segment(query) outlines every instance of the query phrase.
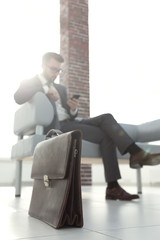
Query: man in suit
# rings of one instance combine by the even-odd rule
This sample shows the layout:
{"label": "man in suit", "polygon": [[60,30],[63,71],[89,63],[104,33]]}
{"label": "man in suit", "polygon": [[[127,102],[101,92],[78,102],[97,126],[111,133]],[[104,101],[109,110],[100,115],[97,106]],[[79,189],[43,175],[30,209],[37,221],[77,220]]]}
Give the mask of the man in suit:
{"label": "man in suit", "polygon": [[121,177],[116,154],[116,146],[122,154],[130,153],[130,167],[135,168],[141,167],[144,165],[160,164],[160,154],[150,154],[145,152],[140,148],[136,144],[128,135],[124,130],[117,122],[111,114],[104,114],[93,118],[89,118],[80,120],[76,119],[78,112],[78,99],[74,98],[68,98],[66,88],[63,86],[54,82],[61,70],[61,66],[64,61],[62,56],[56,53],[49,52],[44,54],[42,60],[42,73],[29,80],[22,81],[14,96],[15,100],[18,104],[22,104],[31,99],[34,94],[40,91],[46,94],[53,106],[55,113],[54,121],[45,130],[45,132],[52,128],[60,129],[63,132],[65,132],[77,129],[81,130],[83,134],[83,139],[92,142],[100,144],[101,152],[104,166],[105,178],[107,183],[106,194],[106,199],[130,200],[139,198],[139,196],[135,194],[131,194],[127,192],[119,185],[118,181]]}

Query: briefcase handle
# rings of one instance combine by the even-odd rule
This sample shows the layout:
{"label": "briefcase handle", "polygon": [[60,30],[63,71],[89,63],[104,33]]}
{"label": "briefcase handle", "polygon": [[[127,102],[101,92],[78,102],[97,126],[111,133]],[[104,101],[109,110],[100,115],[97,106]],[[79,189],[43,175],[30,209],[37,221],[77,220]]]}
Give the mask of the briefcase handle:
{"label": "briefcase handle", "polygon": [[52,129],[48,131],[45,138],[46,139],[53,137],[55,135],[57,136],[63,133],[59,130],[57,129]]}

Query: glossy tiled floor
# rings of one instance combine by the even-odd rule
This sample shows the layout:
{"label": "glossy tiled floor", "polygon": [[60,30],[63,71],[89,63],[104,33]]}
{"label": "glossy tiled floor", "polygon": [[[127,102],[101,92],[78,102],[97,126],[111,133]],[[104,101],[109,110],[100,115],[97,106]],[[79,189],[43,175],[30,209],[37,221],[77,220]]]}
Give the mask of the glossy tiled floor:
{"label": "glossy tiled floor", "polygon": [[[132,240],[143,240],[141,239],[150,240],[160,240],[160,191],[159,187],[152,188],[148,187],[143,187],[143,194],[140,199],[130,202],[114,201],[110,200],[106,201],[104,198],[105,186],[94,186],[90,187],[82,187],[83,204],[84,226],[82,229],[76,228],[71,228],[56,230],[48,225],[38,220],[28,216],[28,211],[32,188],[30,187],[23,187],[21,198],[14,198],[14,188],[10,187],[0,187],[0,239],[5,240],[57,240],[86,240],[90,239],[95,240],[111,240],[115,239]],[[137,188],[127,187],[126,189],[133,193]]]}

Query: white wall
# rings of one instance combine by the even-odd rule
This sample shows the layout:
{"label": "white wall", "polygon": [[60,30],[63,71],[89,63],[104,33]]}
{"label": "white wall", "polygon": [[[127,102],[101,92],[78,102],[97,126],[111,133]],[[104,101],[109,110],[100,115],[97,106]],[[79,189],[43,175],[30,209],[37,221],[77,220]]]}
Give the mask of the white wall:
{"label": "white wall", "polygon": [[[150,166],[143,167],[141,172],[143,185],[150,185],[148,186],[155,185],[160,185],[160,164],[159,166],[155,166],[149,167]],[[122,178],[120,181],[121,184],[126,185],[136,185],[136,172],[134,169],[128,168],[130,167],[126,164],[127,165],[122,164],[124,165],[120,165],[120,169]],[[104,173],[103,166],[101,165],[93,165],[92,168],[93,185],[94,184],[104,184],[105,180],[104,177]]]}
{"label": "white wall", "polygon": [[[10,159],[6,159],[4,160],[0,160],[0,186],[6,186],[4,185],[13,186],[15,182],[15,174],[16,166],[15,161],[9,160]],[[159,166],[149,167],[144,167],[142,170],[142,180],[144,185],[160,185],[160,174],[159,176],[160,168],[160,164]],[[134,169],[130,169],[128,165],[120,165],[121,175],[122,173],[122,178],[120,181],[121,184],[126,185],[136,185],[136,172]],[[92,178],[93,184],[105,184],[103,166],[98,164],[94,165],[92,165]],[[22,180],[24,184],[31,184],[33,181],[30,177],[32,165],[32,161],[24,161],[23,164]]]}
{"label": "white wall", "polygon": [[[1,159],[0,162],[0,186],[13,186],[15,183],[15,179],[16,165],[16,161],[7,159]],[[34,181],[30,178],[32,163],[31,161],[25,161],[23,162],[22,175],[22,179],[23,183],[28,184]]]}

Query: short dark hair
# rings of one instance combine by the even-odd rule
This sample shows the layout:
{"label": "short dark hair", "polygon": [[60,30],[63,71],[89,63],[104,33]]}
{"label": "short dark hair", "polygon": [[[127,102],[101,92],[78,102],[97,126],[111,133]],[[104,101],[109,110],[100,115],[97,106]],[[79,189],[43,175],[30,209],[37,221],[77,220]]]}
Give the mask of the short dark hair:
{"label": "short dark hair", "polygon": [[52,52],[48,52],[44,54],[42,58],[42,63],[44,64],[48,62],[49,62],[50,59],[53,58],[57,61],[61,63],[65,62],[64,61],[63,57],[59,54]]}

